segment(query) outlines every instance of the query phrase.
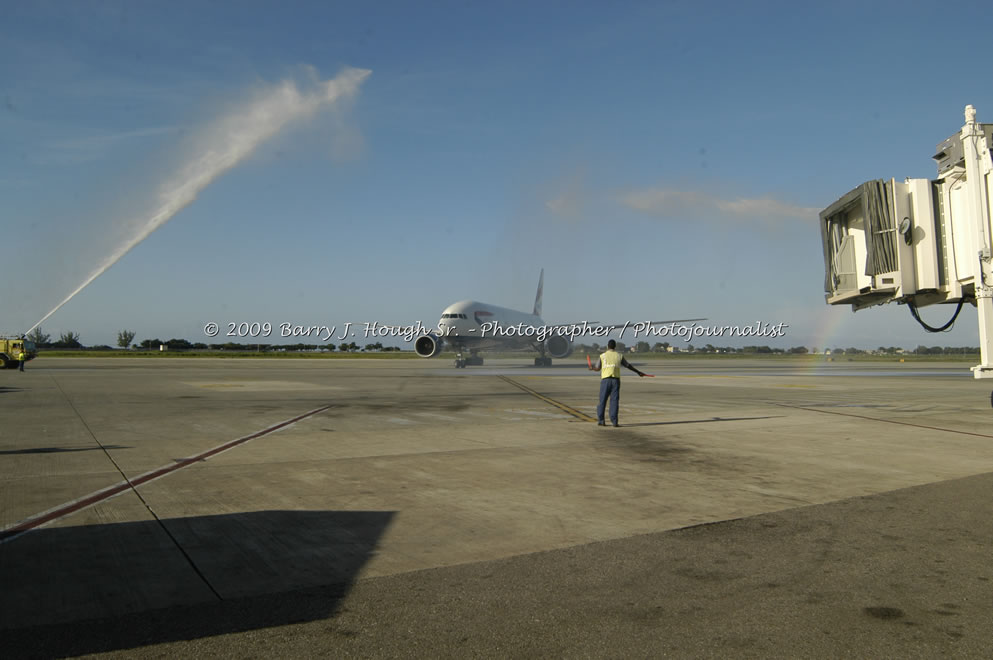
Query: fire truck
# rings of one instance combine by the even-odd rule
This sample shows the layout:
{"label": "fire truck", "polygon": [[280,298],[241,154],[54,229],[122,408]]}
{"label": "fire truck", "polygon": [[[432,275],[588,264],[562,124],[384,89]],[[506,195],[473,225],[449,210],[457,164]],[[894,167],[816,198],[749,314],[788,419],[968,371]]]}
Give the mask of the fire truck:
{"label": "fire truck", "polygon": [[37,356],[37,352],[35,343],[22,337],[0,337],[0,368],[16,368],[19,363],[18,356],[22,349],[26,354],[26,359],[30,360]]}

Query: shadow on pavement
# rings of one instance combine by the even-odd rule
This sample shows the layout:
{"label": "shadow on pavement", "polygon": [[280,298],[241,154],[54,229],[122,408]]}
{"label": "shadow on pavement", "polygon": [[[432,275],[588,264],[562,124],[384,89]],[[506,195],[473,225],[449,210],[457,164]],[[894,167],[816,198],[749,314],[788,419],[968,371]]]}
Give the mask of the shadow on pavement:
{"label": "shadow on pavement", "polygon": [[0,450],[0,456],[5,455],[17,455],[38,454],[89,451],[98,451],[124,449],[130,449],[133,447],[116,445],[106,445],[102,446],[66,448],[58,447],[43,447],[27,449],[9,450]]}
{"label": "shadow on pavement", "polygon": [[7,657],[60,657],[133,648],[172,641],[188,640],[322,619],[332,615],[373,553],[395,512],[309,511],[261,511],[246,513],[37,530],[0,545],[0,625]]}

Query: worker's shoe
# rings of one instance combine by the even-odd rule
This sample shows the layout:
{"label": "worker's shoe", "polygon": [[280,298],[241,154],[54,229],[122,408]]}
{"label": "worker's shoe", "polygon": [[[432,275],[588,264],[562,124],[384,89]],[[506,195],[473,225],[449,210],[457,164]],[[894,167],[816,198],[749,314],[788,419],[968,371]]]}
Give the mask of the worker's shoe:
{"label": "worker's shoe", "polygon": [[605,426],[605,422],[602,420],[601,420],[597,422],[598,427],[599,426]]}
{"label": "worker's shoe", "polygon": [[615,421],[616,422],[612,422],[612,426],[615,427],[619,427],[619,423]]}

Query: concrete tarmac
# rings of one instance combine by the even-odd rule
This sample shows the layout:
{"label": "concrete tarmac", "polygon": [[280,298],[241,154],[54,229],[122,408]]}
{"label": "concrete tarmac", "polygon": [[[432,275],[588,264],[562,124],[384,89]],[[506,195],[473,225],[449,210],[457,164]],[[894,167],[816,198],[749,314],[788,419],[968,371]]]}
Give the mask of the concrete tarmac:
{"label": "concrete tarmac", "polygon": [[966,363],[810,363],[778,359],[646,361],[652,380],[625,373],[621,395],[621,429],[593,425],[597,380],[580,356],[538,370],[523,360],[487,360],[486,366],[455,370],[446,362],[411,360],[40,359],[22,372],[0,371],[0,399],[17,421],[0,430],[0,621],[6,657],[214,655],[226,656],[323,655],[341,657],[840,657],[990,657],[993,622],[990,497],[993,493],[993,455],[989,381],[974,381]]}

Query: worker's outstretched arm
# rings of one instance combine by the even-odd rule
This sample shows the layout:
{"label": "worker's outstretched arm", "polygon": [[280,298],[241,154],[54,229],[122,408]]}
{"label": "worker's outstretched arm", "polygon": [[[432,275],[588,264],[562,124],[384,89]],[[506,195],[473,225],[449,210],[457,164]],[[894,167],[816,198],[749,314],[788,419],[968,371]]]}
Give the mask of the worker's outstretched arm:
{"label": "worker's outstretched arm", "polygon": [[643,377],[646,375],[632,365],[624,358],[622,358],[621,365],[631,370],[639,375],[639,377]]}

